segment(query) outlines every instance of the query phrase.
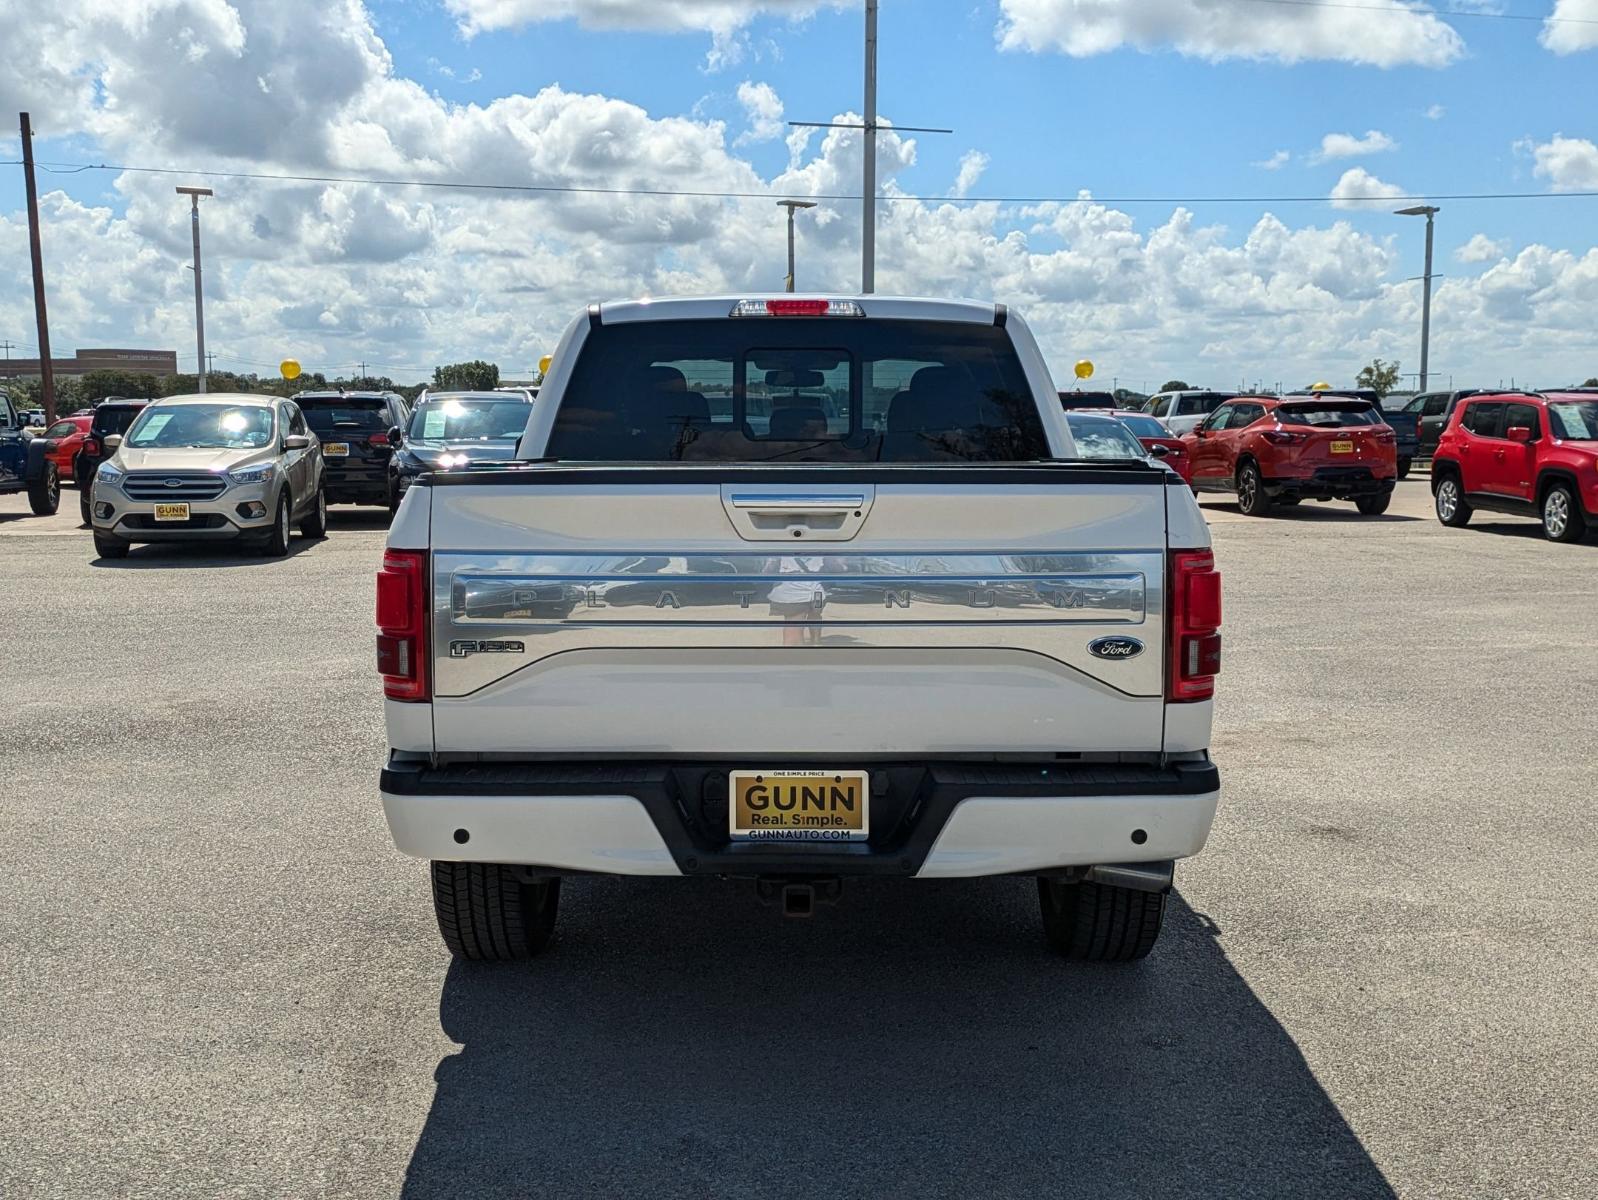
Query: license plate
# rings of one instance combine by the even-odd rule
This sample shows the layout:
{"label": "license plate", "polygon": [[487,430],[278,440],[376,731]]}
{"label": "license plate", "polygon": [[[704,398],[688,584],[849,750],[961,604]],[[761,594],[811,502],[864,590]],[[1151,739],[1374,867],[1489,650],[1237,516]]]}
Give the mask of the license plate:
{"label": "license plate", "polygon": [[154,520],[159,521],[187,521],[190,517],[190,506],[186,503],[159,503],[154,506]]}
{"label": "license plate", "polygon": [[322,450],[325,457],[347,457],[349,454],[349,444],[345,443],[323,443]]}
{"label": "license plate", "polygon": [[759,841],[838,842],[866,839],[869,831],[869,785],[866,771],[781,770],[761,771],[732,771],[729,788],[730,834],[733,839]]}
{"label": "license plate", "polygon": [[1348,454],[1354,452],[1354,443],[1350,440],[1342,440],[1340,441],[1333,441],[1330,446],[1330,452],[1334,454]]}

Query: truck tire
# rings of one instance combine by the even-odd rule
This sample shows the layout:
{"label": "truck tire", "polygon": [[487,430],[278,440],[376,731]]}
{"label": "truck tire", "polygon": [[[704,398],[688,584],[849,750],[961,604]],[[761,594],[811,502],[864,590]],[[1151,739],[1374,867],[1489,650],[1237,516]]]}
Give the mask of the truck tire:
{"label": "truck tire", "polygon": [[1566,543],[1581,541],[1586,534],[1586,523],[1580,504],[1571,486],[1561,481],[1552,484],[1545,492],[1540,507],[1541,520],[1545,537],[1550,541]]}
{"label": "truck tire", "polygon": [[90,492],[81,488],[79,492],[80,500],[80,513],[82,526],[92,526],[92,514]]}
{"label": "truck tire", "polygon": [[60,483],[58,470],[54,463],[46,460],[39,478],[28,483],[27,492],[32,513],[39,516],[52,516],[58,511],[60,499]]}
{"label": "truck tire", "polygon": [[1237,473],[1236,488],[1240,510],[1244,515],[1262,517],[1268,515],[1272,507],[1272,500],[1267,494],[1257,465],[1250,461],[1242,464]]}
{"label": "truck tire", "polygon": [[1045,932],[1052,947],[1066,960],[1092,962],[1131,962],[1147,956],[1161,932],[1167,897],[1165,892],[1148,892],[1090,882],[1066,883],[1046,878],[1039,878],[1039,900]]}
{"label": "truck tire", "polygon": [[1400,457],[1397,461],[1397,477],[1400,481],[1406,479],[1410,473],[1412,462],[1412,458],[1408,456]]}
{"label": "truck tire", "polygon": [[1373,516],[1383,514],[1389,508],[1392,492],[1385,492],[1378,494],[1357,497],[1355,502],[1358,510],[1362,515]]}
{"label": "truck tire", "polygon": [[1446,527],[1462,527],[1467,525],[1473,513],[1471,506],[1466,502],[1459,477],[1456,473],[1450,471],[1440,476],[1436,484],[1434,498],[1435,509],[1439,520]]}
{"label": "truck tire", "polygon": [[431,862],[431,878],[435,913],[442,939],[455,958],[491,962],[525,960],[543,951],[552,937],[558,908],[559,879],[530,884],[518,877],[517,868],[498,864],[441,862]]}

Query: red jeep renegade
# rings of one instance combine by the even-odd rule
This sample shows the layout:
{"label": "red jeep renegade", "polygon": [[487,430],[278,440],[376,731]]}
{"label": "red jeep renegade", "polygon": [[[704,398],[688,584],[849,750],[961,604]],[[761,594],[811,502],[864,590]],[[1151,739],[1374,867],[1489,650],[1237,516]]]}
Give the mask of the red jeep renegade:
{"label": "red jeep renegade", "polygon": [[1476,510],[1540,517],[1546,538],[1559,542],[1578,542],[1591,527],[1598,526],[1598,395],[1552,392],[1540,394],[1510,393],[1473,395],[1457,405],[1438,443],[1431,476],[1438,519],[1446,526],[1465,526]]}

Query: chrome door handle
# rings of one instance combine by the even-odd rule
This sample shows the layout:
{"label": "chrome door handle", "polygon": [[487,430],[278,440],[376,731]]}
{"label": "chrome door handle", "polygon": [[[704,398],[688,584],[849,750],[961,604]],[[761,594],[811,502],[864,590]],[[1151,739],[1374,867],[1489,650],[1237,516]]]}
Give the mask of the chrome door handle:
{"label": "chrome door handle", "polygon": [[780,513],[784,512],[827,513],[851,512],[860,509],[867,499],[861,494],[841,495],[805,494],[784,495],[780,494],[733,494],[728,501],[736,509],[759,513]]}

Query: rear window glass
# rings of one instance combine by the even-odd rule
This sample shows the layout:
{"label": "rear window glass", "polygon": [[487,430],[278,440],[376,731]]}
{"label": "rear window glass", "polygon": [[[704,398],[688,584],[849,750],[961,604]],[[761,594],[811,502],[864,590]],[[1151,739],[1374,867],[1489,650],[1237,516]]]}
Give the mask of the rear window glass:
{"label": "rear window glass", "polygon": [[1375,411],[1368,407],[1340,407],[1328,406],[1281,406],[1276,411],[1276,415],[1281,424],[1321,427],[1350,427],[1371,426],[1383,423]]}
{"label": "rear window glass", "polygon": [[1142,415],[1123,415],[1118,418],[1134,435],[1140,438],[1146,437],[1153,438],[1164,438],[1169,436],[1168,432],[1162,424],[1152,416]]}
{"label": "rear window glass", "polygon": [[554,421],[547,453],[565,461],[668,462],[1023,462],[1049,458],[1047,440],[1019,360],[1003,328],[963,323],[825,318],[753,318],[627,323],[591,331]]}
{"label": "rear window glass", "polygon": [[516,440],[524,432],[532,406],[521,399],[492,400],[461,398],[447,398],[423,402],[414,411],[408,437],[418,440],[476,441],[489,440]]}
{"label": "rear window glass", "polygon": [[312,430],[319,435],[354,430],[380,432],[388,429],[388,407],[383,399],[330,398],[324,399],[301,397],[295,399]]}
{"label": "rear window glass", "polygon": [[124,433],[143,410],[144,406],[119,406],[114,407],[100,406],[95,411],[91,430],[99,435]]}
{"label": "rear window glass", "polygon": [[1063,407],[1067,409],[1114,409],[1118,407],[1113,393],[1079,391],[1059,392],[1059,398]]}
{"label": "rear window glass", "polygon": [[1078,457],[1089,460],[1142,459],[1147,453],[1144,447],[1117,419],[1081,414],[1066,414]]}

